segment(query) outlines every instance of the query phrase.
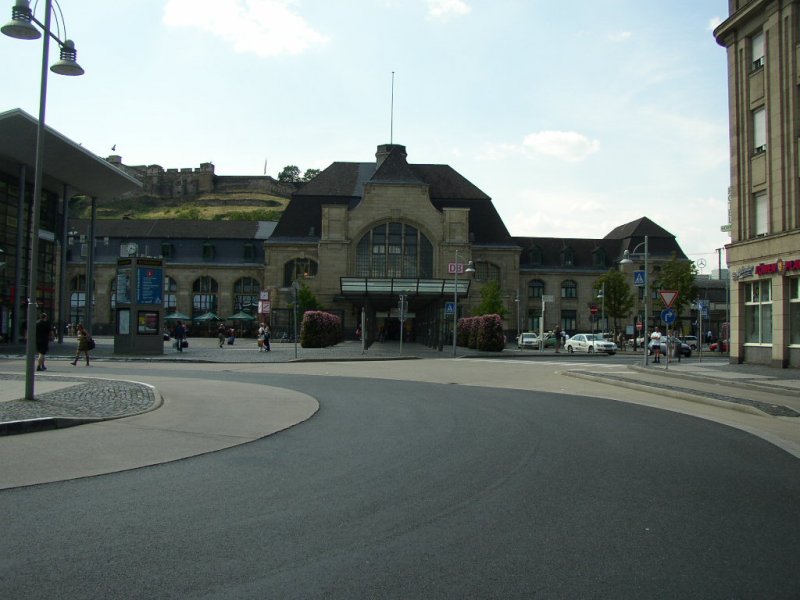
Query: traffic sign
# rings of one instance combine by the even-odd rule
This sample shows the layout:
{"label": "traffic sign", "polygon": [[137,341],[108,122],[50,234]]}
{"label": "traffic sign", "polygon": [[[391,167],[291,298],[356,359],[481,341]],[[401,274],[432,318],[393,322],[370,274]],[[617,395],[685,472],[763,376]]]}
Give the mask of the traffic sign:
{"label": "traffic sign", "polygon": [[668,325],[672,324],[676,320],[677,314],[675,310],[671,308],[667,308],[661,311],[661,319],[664,323]]}
{"label": "traffic sign", "polygon": [[634,286],[641,287],[645,286],[645,271],[634,271]]}
{"label": "traffic sign", "polygon": [[639,320],[636,324],[636,327],[637,331],[641,331],[643,328],[643,323],[640,321]]}
{"label": "traffic sign", "polygon": [[590,308],[590,312],[592,315],[596,315],[598,313],[598,309],[596,305],[592,305]]}
{"label": "traffic sign", "polygon": [[680,293],[676,290],[659,290],[659,294],[666,308],[670,308],[678,297]]}
{"label": "traffic sign", "polygon": [[447,315],[451,315],[455,314],[455,303],[453,302],[446,302],[445,305],[445,314]]}

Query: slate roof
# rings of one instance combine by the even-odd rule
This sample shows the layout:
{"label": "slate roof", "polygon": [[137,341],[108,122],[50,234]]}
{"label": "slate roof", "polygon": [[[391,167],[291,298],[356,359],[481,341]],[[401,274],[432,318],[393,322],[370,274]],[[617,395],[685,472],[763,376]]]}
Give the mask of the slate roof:
{"label": "slate roof", "polygon": [[[97,219],[95,223],[95,236],[115,238],[151,238],[168,239],[172,238],[191,239],[243,239],[264,240],[270,237],[277,223],[270,221],[209,221],[177,219],[145,220],[123,219]],[[69,219],[69,227],[82,233],[87,231],[90,223],[89,219]]]}
{"label": "slate roof", "polygon": [[[648,253],[651,258],[668,259],[674,254],[680,259],[688,259],[677,242],[675,236],[646,217],[631,222],[621,225],[610,232],[603,239],[538,237],[513,237],[513,241],[522,248],[520,263],[521,269],[533,269],[552,270],[555,265],[562,265],[562,256],[565,249],[570,248],[573,253],[573,265],[560,267],[565,270],[606,270],[622,257],[625,250],[643,256],[644,235],[648,235]],[[530,249],[538,248],[542,254],[541,264],[532,264]],[[605,253],[605,262],[601,265],[597,265],[596,258],[598,252]]]}
{"label": "slate roof", "polygon": [[408,164],[402,146],[395,146],[377,169],[375,162],[363,163],[335,162],[294,193],[278,224],[271,240],[279,242],[318,241],[321,231],[322,204],[346,204],[350,210],[363,198],[365,184],[427,185],[433,206],[439,210],[448,207],[470,208],[469,229],[473,243],[488,245],[507,245],[512,243],[508,230],[496,210],[490,197],[448,165],[424,164]]}

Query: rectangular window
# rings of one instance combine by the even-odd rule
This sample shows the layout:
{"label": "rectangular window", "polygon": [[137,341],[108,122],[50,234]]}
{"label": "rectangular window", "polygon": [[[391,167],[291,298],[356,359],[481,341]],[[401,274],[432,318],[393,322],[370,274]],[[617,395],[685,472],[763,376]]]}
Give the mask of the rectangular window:
{"label": "rectangular window", "polygon": [[753,154],[759,154],[765,152],[767,147],[766,114],[765,108],[760,108],[753,111]]}
{"label": "rectangular window", "polygon": [[768,196],[766,192],[761,192],[754,195],[754,235],[757,236],[765,235],[769,232],[768,221]]}
{"label": "rectangular window", "polygon": [[255,246],[250,243],[246,243],[243,248],[243,260],[247,262],[251,262],[255,260],[256,256]]}
{"label": "rectangular window", "polygon": [[577,311],[573,310],[561,310],[561,328],[565,331],[575,333],[577,328],[576,315]]}
{"label": "rectangular window", "polygon": [[161,247],[161,254],[162,258],[166,259],[170,259],[174,258],[174,247],[172,243],[166,242],[162,242]]}
{"label": "rectangular window", "polygon": [[790,323],[790,328],[789,343],[792,345],[800,345],[800,278],[796,277],[788,280],[790,293],[789,301]]}
{"label": "rectangular window", "polygon": [[765,46],[764,33],[760,32],[751,38],[752,70],[756,70],[764,66],[765,62]]}
{"label": "rectangular window", "polygon": [[202,249],[203,255],[203,259],[207,261],[214,260],[215,256],[215,248],[214,244],[210,243],[204,243]]}
{"label": "rectangular window", "polygon": [[745,342],[755,344],[770,344],[772,340],[772,313],[771,290],[771,281],[767,280],[744,284],[745,320]]}

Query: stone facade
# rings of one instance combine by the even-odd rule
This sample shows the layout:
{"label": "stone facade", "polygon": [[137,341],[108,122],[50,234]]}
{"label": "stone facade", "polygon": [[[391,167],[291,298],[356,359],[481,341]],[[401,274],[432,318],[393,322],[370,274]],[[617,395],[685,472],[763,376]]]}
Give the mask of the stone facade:
{"label": "stone facade", "polygon": [[797,132],[800,127],[800,68],[800,3],[796,0],[729,0],[730,17],[714,31],[717,42],[728,50],[731,168],[731,243],[727,248],[727,261],[731,274],[731,361],[736,362],[760,363],[781,367],[800,367],[800,293],[797,286],[800,273],[800,155]]}

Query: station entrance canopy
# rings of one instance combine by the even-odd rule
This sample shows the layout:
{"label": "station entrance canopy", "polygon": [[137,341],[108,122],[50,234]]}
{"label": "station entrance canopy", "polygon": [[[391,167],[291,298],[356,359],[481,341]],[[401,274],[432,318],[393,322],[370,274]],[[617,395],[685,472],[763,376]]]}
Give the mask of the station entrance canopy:
{"label": "station entrance canopy", "polygon": [[471,281],[468,277],[464,276],[455,281],[451,279],[382,278],[340,277],[340,290],[342,295],[349,298],[360,297],[386,297],[407,294],[427,298],[432,300],[439,297],[453,297],[456,287],[458,296],[464,296],[468,294]]}

